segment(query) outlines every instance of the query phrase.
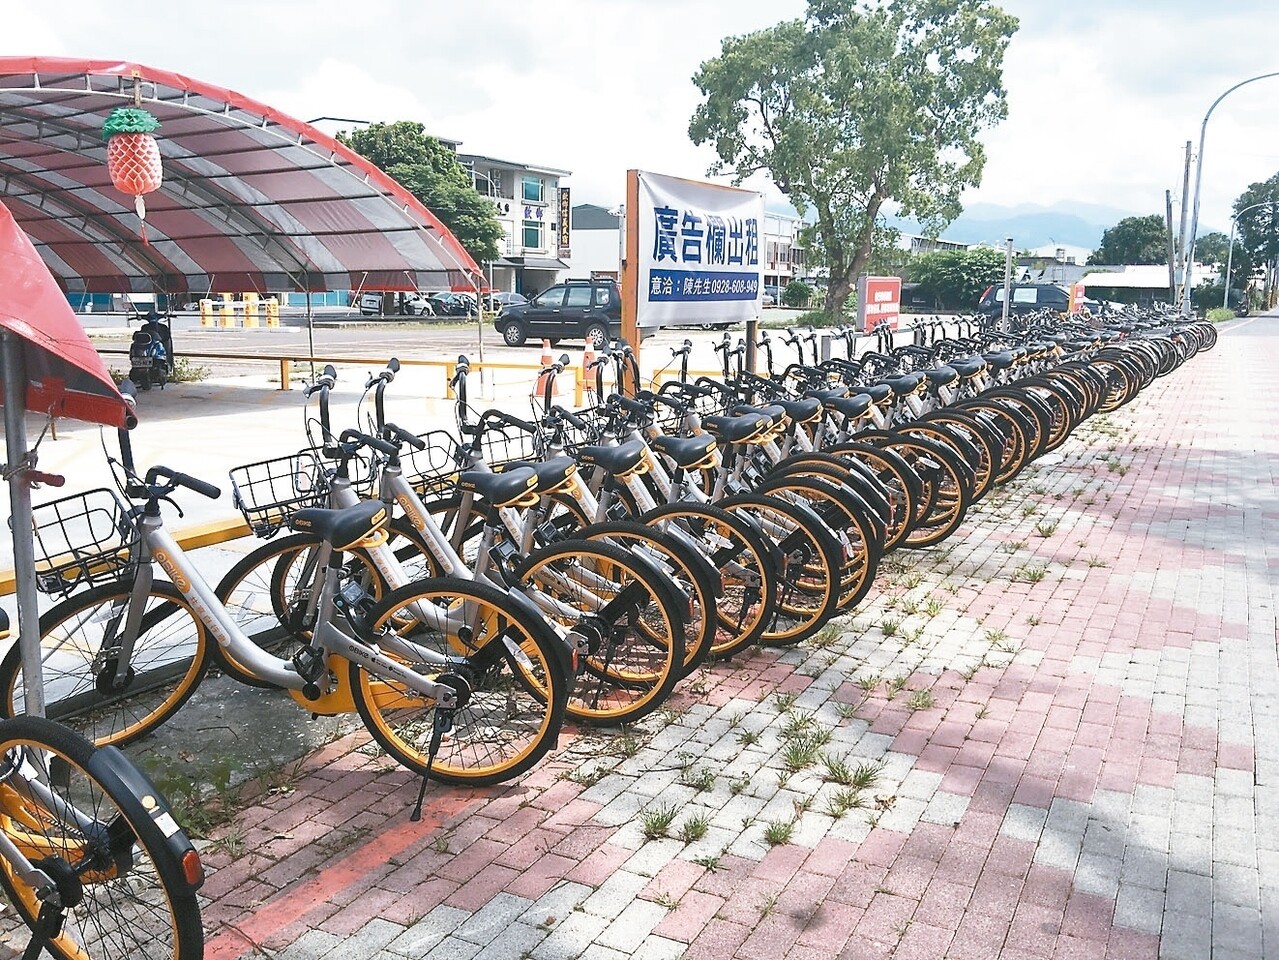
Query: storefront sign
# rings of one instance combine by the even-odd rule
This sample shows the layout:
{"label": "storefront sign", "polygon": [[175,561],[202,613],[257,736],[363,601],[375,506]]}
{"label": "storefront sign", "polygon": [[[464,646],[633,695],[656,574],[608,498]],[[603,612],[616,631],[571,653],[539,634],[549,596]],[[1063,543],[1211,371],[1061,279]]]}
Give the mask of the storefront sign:
{"label": "storefront sign", "polygon": [[558,189],[558,215],[559,219],[558,232],[558,255],[561,259],[571,257],[571,218],[572,214],[570,188],[562,187]]}

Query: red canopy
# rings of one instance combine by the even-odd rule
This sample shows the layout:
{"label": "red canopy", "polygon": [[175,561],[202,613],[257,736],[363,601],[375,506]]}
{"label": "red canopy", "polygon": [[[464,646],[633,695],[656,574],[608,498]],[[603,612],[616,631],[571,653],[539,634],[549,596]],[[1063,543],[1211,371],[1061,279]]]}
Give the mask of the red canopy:
{"label": "red canopy", "polygon": [[[89,341],[66,298],[31,243],[4,204],[0,202],[0,326],[23,339],[27,378],[26,406],[29,411],[124,427],[129,413],[102,360]],[[0,367],[0,400],[2,404],[4,371]]]}
{"label": "red canopy", "polygon": [[[217,291],[473,289],[482,272],[449,230],[408,191],[359,155],[313,127],[236,92],[141,64],[40,57],[0,57],[0,195],[65,290],[77,292],[158,292],[194,294]],[[133,105],[135,93],[162,125],[156,135],[163,161],[164,185],[146,198],[148,245],[140,244],[132,200],[112,187],[107,171],[101,125],[113,107]]]}

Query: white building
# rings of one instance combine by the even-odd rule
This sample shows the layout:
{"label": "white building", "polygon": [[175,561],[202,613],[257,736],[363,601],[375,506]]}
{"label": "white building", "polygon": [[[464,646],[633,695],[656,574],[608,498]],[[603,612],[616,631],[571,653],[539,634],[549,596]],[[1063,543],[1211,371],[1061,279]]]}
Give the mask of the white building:
{"label": "white building", "polygon": [[493,200],[505,237],[499,241],[500,258],[490,264],[482,264],[494,289],[518,292],[530,297],[553,284],[568,266],[560,256],[568,253],[567,234],[561,235],[561,209],[569,206],[567,193],[561,198],[561,182],[571,171],[458,152],[458,159],[473,175],[476,189]]}

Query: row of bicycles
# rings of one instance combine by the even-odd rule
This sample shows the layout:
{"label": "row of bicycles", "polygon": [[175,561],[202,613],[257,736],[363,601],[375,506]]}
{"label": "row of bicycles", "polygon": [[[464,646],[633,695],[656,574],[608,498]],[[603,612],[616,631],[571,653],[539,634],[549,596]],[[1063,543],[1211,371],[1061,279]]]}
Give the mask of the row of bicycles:
{"label": "row of bicycles", "polygon": [[[369,377],[353,425],[331,423],[332,367],[307,388],[305,448],[231,471],[234,500],[261,543],[214,585],[205,580],[165,526],[162,510],[180,488],[216,499],[218,486],[161,465],[137,470],[126,432],[109,458],[119,486],[66,497],[35,508],[39,588],[60,598],[40,619],[46,711],[101,748],[119,747],[147,734],[179,710],[212,668],[256,687],[279,689],[310,714],[356,714],[388,755],[427,781],[489,785],[526,772],[553,747],[565,720],[588,725],[627,725],[660,707],[678,683],[709,659],[728,659],[761,645],[797,645],[864,600],[887,551],[929,547],[956,532],[975,503],[1065,441],[1088,416],[1116,409],[1216,340],[1212,325],[1143,315],[1104,327],[1032,323],[1012,332],[977,327],[860,353],[852,330],[830,331],[843,356],[819,357],[815,331],[718,344],[720,376],[691,376],[689,342],[674,351],[663,382],[642,385],[634,352],[621,343],[591,363],[595,403],[579,411],[555,405],[554,380],[569,362],[566,355],[543,371],[544,394],[528,416],[470,407],[464,356],[451,385],[457,398],[457,430],[419,433],[385,415],[398,362]],[[0,713],[22,714],[26,677],[15,649],[0,664]]]}

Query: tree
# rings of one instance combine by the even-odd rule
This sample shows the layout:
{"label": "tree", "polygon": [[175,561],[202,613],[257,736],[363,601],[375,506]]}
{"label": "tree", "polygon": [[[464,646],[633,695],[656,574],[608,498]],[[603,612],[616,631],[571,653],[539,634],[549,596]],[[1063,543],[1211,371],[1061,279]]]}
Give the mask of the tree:
{"label": "tree", "polygon": [[1007,108],[1002,82],[1003,55],[1018,22],[987,0],[900,0],[884,5],[861,4],[851,0],[809,0],[805,16],[755,33],[724,39],[719,56],[703,63],[693,78],[704,98],[690,121],[689,134],[695,144],[712,144],[718,158],[710,174],[731,173],[736,183],[764,171],[802,214],[812,210],[822,255],[830,270],[825,309],[834,316],[869,262],[880,212],[888,202],[937,231],[959,214],[962,190],[979,184],[986,157],[976,134],[1005,117]]}
{"label": "tree", "polygon": [[1148,216],[1123,218],[1114,226],[1103,232],[1101,245],[1089,257],[1087,264],[1158,264],[1167,262],[1167,232],[1164,218],[1156,213]]}
{"label": "tree", "polygon": [[1240,266],[1232,270],[1232,286],[1244,288],[1254,269],[1263,269],[1263,304],[1268,309],[1275,303],[1276,273],[1279,268],[1279,172],[1269,179],[1251,184],[1236,200],[1233,208],[1236,220],[1237,236],[1235,259],[1246,265],[1246,272],[1240,273]]}
{"label": "tree", "polygon": [[948,309],[973,310],[983,291],[993,284],[1002,283],[1005,267],[1005,253],[994,249],[978,247],[967,251],[939,251],[922,254],[914,259],[909,268],[910,279],[920,284],[921,291]]}
{"label": "tree", "polygon": [[1219,264],[1223,266],[1227,263],[1230,241],[1229,236],[1218,231],[1214,231],[1197,237],[1195,245],[1195,254],[1198,261],[1205,264]]}
{"label": "tree", "polygon": [[475,190],[470,175],[457,159],[456,154],[437,139],[426,134],[422,123],[398,121],[390,124],[377,123],[351,133],[339,132],[337,139],[365,157],[402,185],[438,217],[477,262],[495,260],[501,255],[496,242],[504,235],[492,203]]}

